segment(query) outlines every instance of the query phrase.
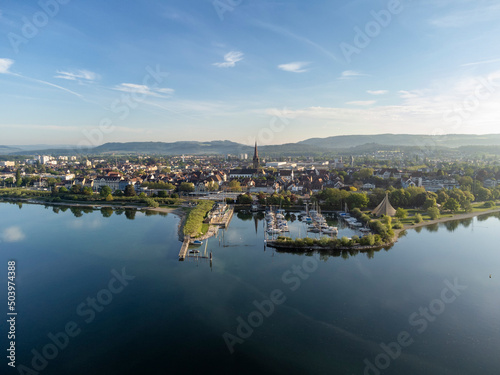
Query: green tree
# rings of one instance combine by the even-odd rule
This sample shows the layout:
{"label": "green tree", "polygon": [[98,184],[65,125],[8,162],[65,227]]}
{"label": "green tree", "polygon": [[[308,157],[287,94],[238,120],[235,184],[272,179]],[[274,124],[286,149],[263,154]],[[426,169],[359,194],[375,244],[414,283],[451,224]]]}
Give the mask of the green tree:
{"label": "green tree", "polygon": [[155,199],[149,198],[144,199],[145,202],[148,207],[155,208],[159,207],[159,203],[154,200]]}
{"label": "green tree", "polygon": [[158,193],[158,197],[161,198],[167,198],[168,196],[168,195],[167,191],[163,190],[160,190]]}
{"label": "green tree", "polygon": [[17,187],[20,187],[22,183],[21,175],[20,173],[20,169],[17,169],[15,177],[15,183]]}
{"label": "green tree", "polygon": [[238,192],[242,190],[240,182],[236,180],[231,180],[228,185],[230,190],[234,192]]}
{"label": "green tree", "polygon": [[208,183],[207,188],[208,191],[217,191],[219,189],[219,185],[213,181],[212,181]]}
{"label": "green tree", "polygon": [[116,190],[112,193],[113,195],[113,196],[117,197],[121,197],[125,194],[124,193],[122,190],[118,189]]}
{"label": "green tree", "polygon": [[476,194],[475,195],[477,200],[480,201],[486,201],[492,199],[492,195],[490,190],[486,188],[482,187],[480,187],[476,190]]}
{"label": "green tree", "polygon": [[93,193],[92,188],[88,186],[84,186],[82,190],[83,194],[87,196],[91,196]]}
{"label": "green tree", "polygon": [[466,213],[469,213],[473,211],[473,207],[470,201],[469,202],[468,200],[463,203],[462,207]]}
{"label": "green tree", "polygon": [[396,212],[395,216],[400,219],[403,219],[407,217],[408,215],[408,211],[400,207],[396,210]]}
{"label": "green tree", "polygon": [[237,203],[240,204],[251,204],[253,200],[251,196],[247,194],[237,196]]}
{"label": "green tree", "polygon": [[438,208],[436,207],[432,207],[428,208],[427,212],[431,219],[434,220],[438,219],[440,215],[440,212]]}
{"label": "green tree", "polygon": [[423,203],[423,208],[424,210],[428,210],[433,207],[436,207],[437,204],[436,199],[432,198],[427,198],[424,204]]}
{"label": "green tree", "polygon": [[367,195],[364,193],[350,193],[346,199],[345,200],[348,205],[350,209],[356,208],[363,208],[367,207],[369,203],[369,199]]}
{"label": "green tree", "polygon": [[101,188],[100,193],[101,197],[105,198],[109,195],[111,195],[112,191],[110,187],[106,185]]}
{"label": "green tree", "polygon": [[178,189],[179,191],[184,192],[192,192],[196,189],[195,188],[193,183],[183,182],[179,185]]}
{"label": "green tree", "polygon": [[460,205],[458,201],[454,198],[449,198],[445,203],[443,206],[443,208],[452,212],[455,212],[459,210],[460,209]]}
{"label": "green tree", "polygon": [[80,194],[81,192],[81,185],[75,185],[77,184],[73,185],[72,184],[70,191],[73,194]]}
{"label": "green tree", "polygon": [[445,190],[441,190],[438,192],[437,203],[442,204],[443,204],[449,199],[449,195],[447,194]]}
{"label": "green tree", "polygon": [[134,186],[135,185],[127,185],[124,192],[125,196],[129,197],[134,196],[136,196],[136,192]]}

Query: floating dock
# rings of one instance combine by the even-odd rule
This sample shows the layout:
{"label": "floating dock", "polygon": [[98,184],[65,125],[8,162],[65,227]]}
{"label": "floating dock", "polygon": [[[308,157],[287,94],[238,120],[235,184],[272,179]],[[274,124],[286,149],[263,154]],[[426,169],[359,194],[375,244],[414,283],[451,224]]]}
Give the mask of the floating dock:
{"label": "floating dock", "polygon": [[227,228],[233,216],[234,212],[234,207],[230,207],[224,214],[225,215],[218,215],[212,218],[210,224],[215,225],[217,225],[223,228]]}

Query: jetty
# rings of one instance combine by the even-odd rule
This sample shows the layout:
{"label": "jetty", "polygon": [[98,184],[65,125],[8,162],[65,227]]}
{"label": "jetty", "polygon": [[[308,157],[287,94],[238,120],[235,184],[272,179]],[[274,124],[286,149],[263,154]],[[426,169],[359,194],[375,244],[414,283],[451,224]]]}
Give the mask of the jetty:
{"label": "jetty", "polygon": [[189,245],[191,240],[189,236],[185,236],[179,254],[179,260],[184,260],[188,255]]}

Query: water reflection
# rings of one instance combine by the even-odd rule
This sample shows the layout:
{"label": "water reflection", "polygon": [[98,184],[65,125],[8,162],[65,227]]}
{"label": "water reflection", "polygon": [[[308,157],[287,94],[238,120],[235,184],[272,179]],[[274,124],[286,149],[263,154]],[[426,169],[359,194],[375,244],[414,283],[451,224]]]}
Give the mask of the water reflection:
{"label": "water reflection", "polygon": [[[439,224],[438,223],[434,223],[421,228],[425,228],[428,232],[438,232],[439,228]],[[420,232],[419,230],[418,233]]]}
{"label": "water reflection", "polygon": [[125,208],[125,217],[130,220],[134,220],[136,215],[137,210],[135,209],[131,209],[127,208],[126,210]]}
{"label": "water reflection", "polygon": [[101,213],[104,218],[108,218],[112,216],[113,212],[113,208],[109,207],[102,207],[101,209]]}
{"label": "water reflection", "polygon": [[448,221],[444,223],[445,228],[450,232],[453,232],[458,228],[461,223],[461,222],[457,220],[455,221]]}

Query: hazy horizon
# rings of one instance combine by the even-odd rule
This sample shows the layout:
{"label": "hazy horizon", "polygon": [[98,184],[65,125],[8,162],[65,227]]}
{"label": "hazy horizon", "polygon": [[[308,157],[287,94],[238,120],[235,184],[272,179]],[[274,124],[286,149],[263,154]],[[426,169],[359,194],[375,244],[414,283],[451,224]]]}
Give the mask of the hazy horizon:
{"label": "hazy horizon", "polygon": [[[312,139],[320,139],[336,137],[374,136],[381,136],[385,135],[392,136],[394,135],[399,136],[433,136],[428,134],[393,133],[379,133],[377,134],[350,134],[319,137],[312,137],[299,140],[295,142],[264,144],[260,144],[257,142],[259,146],[278,146],[293,143],[303,142]],[[112,141],[92,146],[95,147],[101,146],[107,143],[134,143],[132,142],[146,143],[150,142],[155,143],[164,143],[187,142],[225,142],[227,141],[237,143],[239,142],[229,139],[215,139],[204,141],[193,139],[188,140],[180,140],[176,141],[164,140],[128,141],[119,142],[121,141],[115,142]],[[43,144],[39,143],[35,143],[31,144],[0,144],[2,146],[15,148],[16,147],[26,147],[30,150],[37,150],[36,146],[45,147],[51,147],[72,148],[78,145],[64,144],[53,144],[47,143]],[[466,136],[500,136],[500,133],[476,134],[455,134],[452,133],[448,134],[440,134],[434,136],[441,137],[461,135]],[[254,144],[252,141],[251,143],[240,143],[251,148]]]}

